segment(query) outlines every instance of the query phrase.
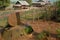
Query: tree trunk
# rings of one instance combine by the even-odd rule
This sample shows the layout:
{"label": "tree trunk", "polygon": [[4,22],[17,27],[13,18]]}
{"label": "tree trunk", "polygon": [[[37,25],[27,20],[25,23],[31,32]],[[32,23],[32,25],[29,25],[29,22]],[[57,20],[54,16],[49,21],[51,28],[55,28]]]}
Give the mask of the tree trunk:
{"label": "tree trunk", "polygon": [[16,12],[17,24],[18,25],[20,25],[21,21],[20,23],[20,16],[19,12]]}

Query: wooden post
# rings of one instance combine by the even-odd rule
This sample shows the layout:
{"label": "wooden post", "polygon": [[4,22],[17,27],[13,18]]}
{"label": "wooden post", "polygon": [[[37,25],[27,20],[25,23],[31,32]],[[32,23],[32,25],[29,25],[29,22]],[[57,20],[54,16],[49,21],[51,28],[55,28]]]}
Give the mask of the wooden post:
{"label": "wooden post", "polygon": [[19,13],[21,12],[16,12],[17,24],[18,25],[20,25],[21,21],[20,23],[20,14]]}
{"label": "wooden post", "polygon": [[33,8],[32,18],[33,16],[33,24],[34,22],[34,16],[35,10]]}

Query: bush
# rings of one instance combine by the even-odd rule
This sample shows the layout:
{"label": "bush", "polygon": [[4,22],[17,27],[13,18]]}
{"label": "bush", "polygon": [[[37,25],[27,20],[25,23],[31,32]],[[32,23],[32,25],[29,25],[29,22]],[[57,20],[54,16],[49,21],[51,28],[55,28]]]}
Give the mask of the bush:
{"label": "bush", "polygon": [[30,34],[34,31],[33,30],[31,26],[27,26],[25,29],[25,33]]}
{"label": "bush", "polygon": [[[45,12],[42,11],[42,13],[39,18],[45,20],[51,20],[52,15],[51,10],[45,10]],[[49,8],[48,7],[48,9],[49,9]]]}
{"label": "bush", "polygon": [[48,40],[45,32],[42,32],[40,33],[36,36],[37,40]]}
{"label": "bush", "polygon": [[60,28],[56,30],[57,32],[57,37],[60,38]]}
{"label": "bush", "polygon": [[56,21],[60,22],[60,9],[58,9],[57,12],[56,17]]}
{"label": "bush", "polygon": [[[49,9],[49,10],[47,10],[44,13],[42,12],[42,13],[39,18],[44,20],[51,20],[51,21],[60,22],[60,8],[57,9],[57,8],[56,9],[53,9],[53,8],[55,8],[55,7],[52,7],[50,9],[49,8],[46,8]],[[50,9],[53,9],[53,10],[50,10]]]}
{"label": "bush", "polygon": [[51,18],[53,21],[60,22],[60,9],[56,9],[58,10],[54,10],[53,13],[52,17]]}
{"label": "bush", "polygon": [[56,19],[53,19],[58,22],[60,22],[60,1],[56,1],[54,4],[54,6],[57,8],[52,12],[54,12],[53,14],[54,16],[52,17]]}

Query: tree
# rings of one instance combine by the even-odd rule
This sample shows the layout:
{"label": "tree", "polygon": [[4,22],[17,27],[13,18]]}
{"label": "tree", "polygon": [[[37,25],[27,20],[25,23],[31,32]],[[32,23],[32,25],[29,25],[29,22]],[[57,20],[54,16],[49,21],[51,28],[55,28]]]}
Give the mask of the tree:
{"label": "tree", "polygon": [[2,1],[0,1],[0,5],[2,5]]}
{"label": "tree", "polygon": [[42,0],[37,1],[40,2],[44,0]]}
{"label": "tree", "polygon": [[55,20],[59,22],[60,22],[60,0],[56,1],[54,4],[56,7],[56,9],[54,13],[56,19]]}
{"label": "tree", "polygon": [[32,0],[23,0],[26,1],[31,5],[32,4]]}
{"label": "tree", "polygon": [[9,6],[10,2],[10,0],[0,0],[0,5],[3,6]]}
{"label": "tree", "polygon": [[5,0],[4,3],[5,6],[9,6],[10,2],[10,0]]}
{"label": "tree", "polygon": [[32,4],[32,0],[19,0],[22,1],[26,1],[31,5]]}

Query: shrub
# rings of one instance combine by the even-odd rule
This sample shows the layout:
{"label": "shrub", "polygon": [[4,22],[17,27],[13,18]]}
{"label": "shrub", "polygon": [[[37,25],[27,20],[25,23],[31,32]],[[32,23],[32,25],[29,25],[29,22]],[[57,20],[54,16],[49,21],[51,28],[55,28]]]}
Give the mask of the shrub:
{"label": "shrub", "polygon": [[60,9],[58,9],[57,12],[56,17],[56,21],[60,22]]}
{"label": "shrub", "polygon": [[45,32],[42,32],[40,33],[36,36],[37,40],[48,40]]}
{"label": "shrub", "polygon": [[57,32],[57,37],[60,38],[60,28],[56,30]]}
{"label": "shrub", "polygon": [[25,33],[30,34],[34,31],[33,30],[31,26],[27,26],[25,29]]}
{"label": "shrub", "polygon": [[51,18],[53,21],[60,22],[60,9],[56,9],[58,10],[54,10],[53,13],[52,17]]}
{"label": "shrub", "polygon": [[51,32],[45,30],[42,32],[46,33],[46,36],[49,37],[50,33]]}
{"label": "shrub", "polygon": [[55,21],[60,22],[60,1],[56,1],[54,4],[56,8],[53,14],[54,15],[56,16],[52,16],[56,19],[54,19]]}
{"label": "shrub", "polygon": [[40,14],[39,18],[45,20],[51,20],[51,18],[53,13],[52,12],[52,6],[47,6],[49,5],[45,6],[44,8],[41,9],[43,10],[39,9],[41,10],[38,10],[42,12],[39,12],[39,16]]}

